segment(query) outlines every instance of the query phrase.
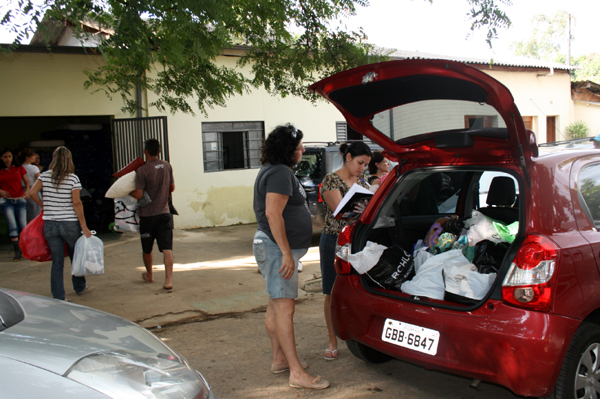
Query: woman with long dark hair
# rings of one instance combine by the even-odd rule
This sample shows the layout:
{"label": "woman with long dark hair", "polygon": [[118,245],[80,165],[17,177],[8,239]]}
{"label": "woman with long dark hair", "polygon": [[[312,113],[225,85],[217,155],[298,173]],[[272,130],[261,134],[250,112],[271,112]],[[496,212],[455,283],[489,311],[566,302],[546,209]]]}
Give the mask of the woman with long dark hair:
{"label": "woman with long dark hair", "polygon": [[369,174],[368,183],[371,185],[380,185],[382,178],[389,173],[390,163],[388,159],[384,157],[381,151],[374,151],[371,160],[369,164]]}
{"label": "woman with long dark hair", "polygon": [[[66,244],[69,256],[72,263],[75,244],[82,233],[87,237],[91,237],[92,233],[87,227],[84,215],[84,211],[80,196],[81,185],[78,176],[74,174],[74,166],[71,153],[66,147],[60,146],[53,152],[53,158],[48,170],[42,173],[31,191],[31,195],[34,200],[41,208],[43,212],[44,228],[44,235],[49,246],[52,258],[51,277],[51,290],[53,298],[65,300],[65,292],[63,280],[64,260],[64,245]],[[85,277],[72,276],[72,282],[75,293],[81,295],[89,289]],[[38,195],[39,191],[43,191],[43,203]]]}
{"label": "woman with long dark hair", "polygon": [[302,142],[303,133],[291,125],[277,127],[270,133],[261,149],[262,155],[261,161],[262,167],[257,176],[254,189],[254,209],[259,228],[254,236],[253,251],[258,265],[266,284],[266,290],[269,295],[268,305],[265,318],[265,325],[271,341],[273,356],[271,371],[276,374],[290,370],[289,385],[294,388],[323,389],[328,387],[329,383],[319,377],[313,377],[305,371],[307,364],[299,361],[296,349],[293,322],[295,303],[298,293],[298,260],[309,250],[312,233],[311,217],[307,207],[306,194],[291,168],[300,162],[304,149]]}
{"label": "woman with long dark hair", "polygon": [[343,228],[353,220],[334,219],[333,213],[345,195],[355,183],[369,189],[364,179],[364,172],[372,157],[371,151],[368,145],[363,142],[354,142],[350,144],[346,142],[339,147],[343,160],[343,164],[341,168],[325,176],[322,181],[321,188],[321,194],[324,206],[324,225],[320,240],[320,261],[322,276],[322,290],[325,295],[324,312],[328,333],[328,344],[324,354],[325,360],[335,360],[338,354],[337,347],[337,339],[333,326],[331,314],[331,293],[336,277],[334,266],[335,252],[338,236]]}
{"label": "woman with long dark hair", "polygon": [[21,261],[22,254],[18,244],[20,234],[27,224],[26,214],[27,200],[30,195],[30,187],[29,182],[26,177],[26,171],[23,167],[15,165],[12,152],[7,147],[1,150],[0,157],[2,161],[0,164],[0,208],[6,219],[9,232],[9,236],[13,244],[15,255],[12,261]]}

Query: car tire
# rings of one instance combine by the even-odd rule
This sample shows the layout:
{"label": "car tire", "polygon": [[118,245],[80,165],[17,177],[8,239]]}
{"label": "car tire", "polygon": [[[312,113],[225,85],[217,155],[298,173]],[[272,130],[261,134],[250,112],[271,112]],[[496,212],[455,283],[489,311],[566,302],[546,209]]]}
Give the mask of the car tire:
{"label": "car tire", "polygon": [[[557,380],[555,392],[547,398],[560,399],[571,399],[597,397],[600,393],[588,392],[598,386],[598,381],[590,377],[597,376],[600,371],[600,326],[590,323],[583,322],[576,332],[570,345]],[[582,388],[575,390],[575,385],[577,381]]]}
{"label": "car tire", "polygon": [[386,362],[392,359],[392,357],[375,350],[360,343],[352,340],[347,340],[346,344],[351,353],[356,357],[368,363],[378,364]]}

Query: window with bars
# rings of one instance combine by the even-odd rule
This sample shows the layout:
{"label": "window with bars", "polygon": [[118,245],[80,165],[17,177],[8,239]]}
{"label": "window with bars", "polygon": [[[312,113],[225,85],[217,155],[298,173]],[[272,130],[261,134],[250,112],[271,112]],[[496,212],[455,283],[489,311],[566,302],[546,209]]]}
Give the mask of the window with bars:
{"label": "window with bars", "polygon": [[264,122],[202,122],[204,168],[204,172],[214,172],[228,170],[258,168],[260,167],[260,148],[264,140]]}
{"label": "window with bars", "polygon": [[350,140],[361,140],[367,143],[372,143],[372,141],[355,130],[350,127],[346,122],[336,122],[336,141],[340,142],[344,142]]}

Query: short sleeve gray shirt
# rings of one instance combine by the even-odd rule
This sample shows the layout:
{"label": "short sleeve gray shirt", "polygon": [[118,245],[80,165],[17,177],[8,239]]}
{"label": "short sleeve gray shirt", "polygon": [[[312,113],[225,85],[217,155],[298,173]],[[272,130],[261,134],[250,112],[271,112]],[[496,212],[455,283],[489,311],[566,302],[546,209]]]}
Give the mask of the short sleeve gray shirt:
{"label": "short sleeve gray shirt", "polygon": [[306,193],[290,167],[283,165],[266,164],[262,167],[257,176],[254,188],[254,208],[259,230],[264,232],[274,241],[266,215],[266,197],[267,193],[275,193],[289,196],[289,199],[283,211],[283,216],[287,238],[291,249],[309,248],[312,235],[312,222],[306,199]]}
{"label": "short sleeve gray shirt", "polygon": [[152,201],[146,206],[138,209],[140,217],[146,217],[169,213],[168,200],[170,192],[170,185],[174,182],[172,168],[168,162],[161,160],[153,160],[146,163],[137,170],[135,184],[136,189],[146,190]]}

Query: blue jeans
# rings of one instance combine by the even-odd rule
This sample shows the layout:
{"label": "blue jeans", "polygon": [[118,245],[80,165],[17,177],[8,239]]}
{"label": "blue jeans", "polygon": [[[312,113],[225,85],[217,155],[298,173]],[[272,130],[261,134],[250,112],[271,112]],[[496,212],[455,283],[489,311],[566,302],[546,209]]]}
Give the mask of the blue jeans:
{"label": "blue jeans", "polygon": [[6,219],[9,231],[10,238],[17,238],[22,230],[24,229],[27,223],[26,213],[27,211],[27,203],[25,199],[12,199],[0,198],[0,208]]}
{"label": "blue jeans", "polygon": [[[60,221],[44,220],[44,236],[49,246],[52,258],[51,275],[51,290],[53,298],[65,300],[65,292],[63,280],[64,258],[65,252],[64,248],[65,243],[72,263],[75,244],[79,237],[82,235],[80,225],[78,221]],[[86,281],[85,277],[80,277],[72,276],[72,282],[76,294],[85,291]]]}
{"label": "blue jeans", "polygon": [[334,265],[336,248],[338,236],[335,236],[322,233],[320,239],[320,243],[319,247],[320,251],[320,261],[322,280],[322,290],[325,295],[331,295],[332,290],[337,276]]}

